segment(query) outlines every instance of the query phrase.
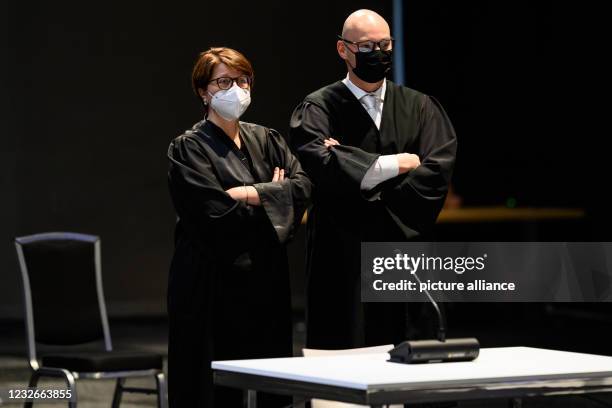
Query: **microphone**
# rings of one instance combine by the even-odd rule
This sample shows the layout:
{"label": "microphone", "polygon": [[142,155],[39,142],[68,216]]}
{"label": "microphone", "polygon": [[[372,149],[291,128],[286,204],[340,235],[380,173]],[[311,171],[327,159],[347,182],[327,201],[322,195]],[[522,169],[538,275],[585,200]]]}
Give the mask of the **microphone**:
{"label": "microphone", "polygon": [[[414,270],[413,275],[419,284],[429,301],[435,309],[438,320],[438,325],[437,340],[408,340],[401,343],[389,351],[390,357],[389,362],[409,364],[423,363],[444,362],[472,361],[478,357],[480,348],[479,341],[475,338],[462,338],[446,339],[446,325],[445,318],[438,305],[422,282]],[[395,253],[401,255],[401,251],[396,248]]]}

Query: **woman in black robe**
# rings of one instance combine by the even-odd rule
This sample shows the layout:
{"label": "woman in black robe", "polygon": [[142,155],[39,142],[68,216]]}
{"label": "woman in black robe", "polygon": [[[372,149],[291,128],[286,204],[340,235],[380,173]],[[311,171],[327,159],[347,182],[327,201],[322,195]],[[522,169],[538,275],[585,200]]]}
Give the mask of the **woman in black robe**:
{"label": "woman in black robe", "polygon": [[[168,151],[170,192],[177,214],[175,237],[175,251],[170,270],[168,294],[169,332],[169,396],[171,408],[194,407],[241,407],[243,395],[240,391],[213,385],[211,360],[282,357],[292,356],[292,336],[289,273],[285,246],[300,222],[310,194],[311,183],[279,133],[266,127],[237,120],[249,104],[253,72],[251,65],[242,54],[228,48],[213,48],[200,54],[193,71],[193,87],[205,106],[206,118],[172,141]],[[270,407],[287,405],[287,399],[264,394],[259,396],[260,406]]]}

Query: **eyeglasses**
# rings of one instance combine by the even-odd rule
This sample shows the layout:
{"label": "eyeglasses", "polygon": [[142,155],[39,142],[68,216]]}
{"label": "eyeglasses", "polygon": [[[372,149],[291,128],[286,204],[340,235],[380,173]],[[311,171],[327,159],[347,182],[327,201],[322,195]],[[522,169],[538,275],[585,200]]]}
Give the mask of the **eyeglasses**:
{"label": "eyeglasses", "polygon": [[358,52],[367,53],[374,51],[377,47],[383,51],[387,51],[391,50],[394,40],[393,38],[384,39],[378,42],[369,40],[356,42],[348,40],[339,35],[338,34],[338,39],[345,42],[349,44],[356,45],[358,50]]}
{"label": "eyeglasses", "polygon": [[237,86],[243,89],[246,89],[250,87],[252,82],[252,78],[246,75],[243,75],[235,78],[229,77],[220,77],[211,80],[207,83],[216,82],[217,86],[222,90],[226,90],[232,88],[234,81],[237,85]]}

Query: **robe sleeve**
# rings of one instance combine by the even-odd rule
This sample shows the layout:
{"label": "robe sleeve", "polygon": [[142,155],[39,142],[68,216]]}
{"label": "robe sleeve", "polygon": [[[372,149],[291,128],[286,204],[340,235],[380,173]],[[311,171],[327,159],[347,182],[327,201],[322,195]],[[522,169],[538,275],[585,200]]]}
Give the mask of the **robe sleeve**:
{"label": "robe sleeve", "polygon": [[214,172],[209,159],[196,142],[187,137],[179,137],[171,143],[168,151],[169,165],[168,180],[173,201],[178,215],[185,229],[197,237],[201,238],[206,242],[227,242],[226,238],[231,238],[233,249],[238,252],[247,245],[246,241],[248,236],[245,232],[257,216],[256,210],[240,201],[235,200],[223,189]]}
{"label": "robe sleeve", "polygon": [[290,123],[290,143],[299,160],[317,188],[327,197],[343,197],[344,200],[348,199],[365,198],[361,188],[361,183],[367,171],[374,163],[380,154],[370,153],[356,147],[343,145],[336,146],[331,149],[325,147],[324,140],[330,137],[337,136],[330,123],[329,114],[323,108],[305,100],[293,112]]}
{"label": "robe sleeve", "polygon": [[423,232],[431,227],[435,222],[444,203],[456,157],[457,142],[455,132],[449,118],[440,104],[433,97],[425,96],[421,114],[421,128],[416,145],[418,150],[409,152],[418,155],[421,161],[421,165],[412,171],[394,178],[382,184],[381,198],[388,210],[404,224],[417,231]]}
{"label": "robe sleeve", "polygon": [[257,191],[262,205],[281,243],[285,243],[292,238],[301,221],[304,212],[309,202],[311,187],[311,183],[296,157],[291,152],[283,137],[275,130],[269,128],[266,140],[267,153],[272,167],[278,167],[285,170],[285,179],[281,182],[269,182],[253,184]]}

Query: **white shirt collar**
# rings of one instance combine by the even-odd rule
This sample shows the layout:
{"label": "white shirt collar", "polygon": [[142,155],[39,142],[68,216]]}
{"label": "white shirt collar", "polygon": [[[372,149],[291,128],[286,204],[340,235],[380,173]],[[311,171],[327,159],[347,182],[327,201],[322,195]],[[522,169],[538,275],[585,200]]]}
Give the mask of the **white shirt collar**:
{"label": "white shirt collar", "polygon": [[[342,81],[347,87],[355,96],[359,101],[365,95],[369,93],[360,88],[351,81],[349,78],[348,72],[347,75]],[[386,90],[386,79],[384,79],[382,85],[376,90],[370,93],[375,95],[380,101],[384,101]]]}

